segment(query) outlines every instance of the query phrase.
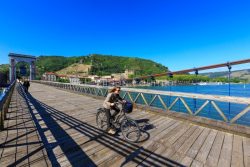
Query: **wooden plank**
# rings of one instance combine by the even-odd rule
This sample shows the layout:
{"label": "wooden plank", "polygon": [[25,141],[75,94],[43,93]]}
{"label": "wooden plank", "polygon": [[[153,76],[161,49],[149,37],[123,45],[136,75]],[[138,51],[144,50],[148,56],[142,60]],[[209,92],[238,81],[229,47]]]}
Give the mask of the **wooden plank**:
{"label": "wooden plank", "polygon": [[203,144],[197,155],[195,159],[203,164],[205,164],[207,157],[210,151],[212,146],[217,133],[217,130],[211,130],[207,138]]}
{"label": "wooden plank", "polygon": [[[24,126],[26,129],[26,142],[29,143],[35,143],[37,142],[39,144],[31,144],[33,145],[28,144],[27,147],[27,152],[28,154],[32,154],[33,152],[37,152],[27,158],[27,164],[31,165],[42,166],[47,166],[52,164],[48,161],[47,153],[43,147],[43,144],[37,130],[32,133],[27,133],[27,127],[30,127],[35,128],[36,126],[34,122],[32,121],[28,122],[24,121]],[[21,105],[24,112],[29,119],[32,120],[32,117],[27,108],[25,105]],[[20,96],[20,100],[22,99]],[[36,150],[41,150],[39,151]],[[41,149],[42,148],[44,149]]]}
{"label": "wooden plank", "polygon": [[195,159],[192,163],[191,167],[203,167],[203,164],[200,162],[196,160]]}
{"label": "wooden plank", "polygon": [[[179,134],[174,137],[169,133],[167,133],[164,135],[159,137],[158,140],[156,140],[157,143],[161,142],[160,146],[154,151],[154,154],[153,154],[147,158],[148,162],[144,162],[139,165],[144,166],[148,166],[149,164],[149,162],[154,163],[154,166],[178,166],[181,164],[176,164],[174,161],[170,160],[170,158],[164,154],[164,152],[168,153],[168,150],[173,150],[168,146],[166,146],[166,141],[170,143],[174,143],[177,139],[178,140],[181,135],[183,139],[184,138],[187,137],[186,133],[189,133],[193,131],[190,125],[186,125],[187,128],[178,128],[181,129],[181,130],[184,129],[186,130],[182,131],[183,132],[178,131]],[[164,140],[167,138],[169,138],[169,140]],[[173,131],[172,129],[171,133]],[[186,132],[185,133],[185,134],[182,133]],[[159,139],[162,138],[161,140]],[[160,156],[155,156],[158,155]]]}
{"label": "wooden plank", "polygon": [[233,135],[228,133],[225,133],[224,141],[223,144],[220,156],[218,163],[218,165],[216,166],[230,167],[231,165],[232,148],[233,139]]}
{"label": "wooden plank", "polygon": [[[39,151],[36,150],[41,147],[42,143],[38,143],[40,142],[40,138],[38,136],[37,131],[34,131],[35,127],[35,126],[29,113],[25,102],[21,96],[18,94],[16,92],[12,99],[16,101],[16,108],[8,113],[9,116],[14,116],[15,113],[15,117],[11,117],[16,120],[11,122],[13,123],[8,125],[6,129],[7,133],[8,132],[13,135],[8,135],[7,134],[4,146],[6,151],[5,150],[1,156],[0,161],[2,166],[6,166],[11,164],[15,164],[20,166],[23,165],[25,166],[32,165],[36,164],[36,167],[39,163],[39,165],[46,166],[50,165],[50,164],[47,159],[46,154],[43,149]],[[27,158],[23,159],[26,155],[30,155]],[[12,136],[16,133],[16,137]],[[31,154],[34,152],[35,150],[35,154]],[[17,129],[15,130],[10,130],[12,129]],[[15,133],[11,133],[14,131],[15,131]]]}
{"label": "wooden plank", "polygon": [[174,129],[169,133],[168,134],[168,135],[163,137],[160,141],[163,145],[164,143],[164,146],[169,147],[185,133],[191,126],[192,125],[185,123],[183,123],[181,124]]}
{"label": "wooden plank", "polygon": [[241,136],[235,135],[234,134],[233,143],[232,155],[232,159],[231,166],[234,167],[244,167],[243,156],[243,147],[242,149],[243,143],[243,138]]}
{"label": "wooden plank", "polygon": [[[118,149],[120,148],[115,148]],[[157,117],[159,118],[161,117]],[[125,143],[124,145],[126,145]],[[160,119],[158,119],[158,120],[159,120]],[[157,120],[156,119],[156,121],[157,121]]]}
{"label": "wooden plank", "polygon": [[197,129],[197,126],[191,126],[191,128],[186,131],[180,138],[176,140],[176,142],[169,147],[162,153],[160,154],[164,157],[169,157],[169,158],[175,154],[183,144],[184,142],[185,144],[186,139],[187,141],[189,137],[193,135],[192,134],[196,133]]}
{"label": "wooden plank", "polygon": [[206,128],[205,128],[201,134],[197,139],[190,149],[189,150],[186,155],[187,156],[190,158],[193,158],[194,159],[202,146],[202,145],[207,137],[210,131],[210,129]]}
{"label": "wooden plank", "polygon": [[190,135],[186,141],[185,139],[185,141],[181,146],[179,149],[175,149],[177,150],[175,154],[172,157],[171,155],[171,159],[175,160],[176,161],[181,161],[184,157],[184,156],[182,157],[181,155],[185,155],[190,148],[198,137],[202,132],[205,129],[202,127],[197,127],[197,128],[191,136]]}
{"label": "wooden plank", "polygon": [[[125,163],[127,167],[128,166],[132,166],[135,165],[135,161],[136,162],[140,163],[138,162],[144,161],[142,160],[147,158],[145,157],[151,156],[149,155],[153,153],[148,152],[148,150],[152,151],[157,145],[154,144],[154,139],[158,137],[158,135],[162,133],[162,131],[167,131],[163,129],[168,129],[173,127],[176,126],[177,123],[176,123],[173,121],[169,122],[162,122],[164,123],[158,122],[160,123],[158,129],[159,130],[155,130],[151,131],[150,135],[152,136],[151,138],[143,143],[142,143],[138,145],[142,147],[140,147],[136,150],[134,150],[129,156],[128,154],[128,159],[125,157],[122,158],[114,162],[115,161],[111,161],[114,163],[110,164],[109,162],[109,165],[114,166],[120,166],[120,165]],[[141,145],[142,144],[144,145]],[[107,163],[106,164],[107,166]]]}
{"label": "wooden plank", "polygon": [[243,137],[243,144],[244,158],[244,163],[245,167],[246,167],[250,166],[250,139],[245,137]]}
{"label": "wooden plank", "polygon": [[[175,130],[172,129],[176,129],[176,128],[178,124],[176,123],[170,127],[166,129],[154,138],[150,144],[151,145],[155,145],[153,144],[157,143],[157,148],[155,149],[150,149],[150,146],[148,149],[153,152],[149,155],[149,156],[145,158],[143,162],[140,163],[140,166],[148,166],[154,164],[153,166],[162,166],[168,164],[169,164],[170,166],[171,162],[169,162],[168,157],[161,156],[162,154],[167,148],[164,144],[166,144],[161,142],[164,140],[161,140],[166,138],[166,136],[172,136],[169,134]],[[145,146],[145,145],[146,144],[142,145]]]}
{"label": "wooden plank", "polygon": [[187,166],[191,166],[193,160],[194,159],[187,156],[186,156],[182,159],[181,163],[182,165]]}
{"label": "wooden plank", "polygon": [[218,132],[212,147],[207,159],[206,163],[205,164],[206,166],[215,167],[216,167],[218,162],[221,151],[224,138],[224,132],[222,132],[218,131]]}

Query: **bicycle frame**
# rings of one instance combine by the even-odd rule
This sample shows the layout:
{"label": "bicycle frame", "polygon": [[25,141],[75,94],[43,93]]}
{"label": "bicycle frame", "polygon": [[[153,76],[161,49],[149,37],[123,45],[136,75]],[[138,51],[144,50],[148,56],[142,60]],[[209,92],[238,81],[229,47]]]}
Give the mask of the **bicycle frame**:
{"label": "bicycle frame", "polygon": [[116,117],[114,122],[114,119],[111,123],[115,126],[118,127],[116,125],[120,126],[120,124],[123,119],[127,119],[126,113],[125,113],[123,108],[123,104],[121,103],[122,104],[122,108],[118,115],[116,116],[117,118]]}

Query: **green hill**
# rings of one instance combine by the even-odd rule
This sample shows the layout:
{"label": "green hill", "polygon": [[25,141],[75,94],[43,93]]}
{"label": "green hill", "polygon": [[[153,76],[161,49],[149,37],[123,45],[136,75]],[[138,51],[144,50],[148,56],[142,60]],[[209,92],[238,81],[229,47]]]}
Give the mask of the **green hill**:
{"label": "green hill", "polygon": [[[238,78],[242,80],[248,80],[249,83],[250,81],[250,69],[246,69],[244,70],[240,70],[232,71],[231,73],[231,77],[234,78]],[[201,75],[208,76],[208,77],[213,79],[214,78],[227,78],[228,76],[228,71],[224,71],[220,72],[213,72],[205,73],[201,73]]]}
{"label": "green hill", "polygon": [[92,54],[91,55],[85,56],[72,57],[54,56],[42,56],[38,57],[37,63],[36,63],[38,75],[41,76],[44,72],[48,71],[53,72],[59,71],[75,63],[85,64],[88,65],[92,65],[91,69],[90,74],[97,75],[109,75],[113,73],[122,73],[126,70],[124,69],[134,70],[136,76],[145,75],[150,75],[150,74],[166,72],[168,68],[158,63],[152,62],[154,61],[138,58],[126,57],[106,55]]}
{"label": "green hill", "polygon": [[9,71],[9,64],[0,64],[0,72],[3,73],[8,73]]}
{"label": "green hill", "polygon": [[91,65],[89,65],[83,64],[75,63],[71,65],[56,72],[57,74],[66,75],[75,75],[77,74],[79,76],[86,76],[89,72],[91,68]]}

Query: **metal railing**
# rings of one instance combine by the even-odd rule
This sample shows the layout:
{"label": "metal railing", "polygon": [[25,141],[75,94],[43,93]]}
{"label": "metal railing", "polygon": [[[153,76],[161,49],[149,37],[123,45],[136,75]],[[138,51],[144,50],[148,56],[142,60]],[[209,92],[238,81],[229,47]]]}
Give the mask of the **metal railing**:
{"label": "metal railing", "polygon": [[[126,99],[132,101],[133,103],[151,107],[159,108],[163,110],[168,113],[178,112],[185,113],[191,116],[196,116],[205,117],[210,119],[219,120],[225,122],[229,124],[238,124],[250,126],[250,98],[237,97],[216,95],[209,95],[189,93],[176,92],[164,91],[152,90],[129,88],[122,88],[121,96]],[[109,87],[104,87],[92,85],[75,85],[63,83],[56,82],[40,81],[32,81],[35,82],[40,83],[80,93],[97,96],[101,96],[105,97],[107,95]]]}
{"label": "metal railing", "polygon": [[3,130],[4,128],[4,120],[6,119],[6,115],[8,110],[11,99],[15,85],[15,80],[10,86],[6,88],[3,94],[1,99],[0,100],[0,130]]}

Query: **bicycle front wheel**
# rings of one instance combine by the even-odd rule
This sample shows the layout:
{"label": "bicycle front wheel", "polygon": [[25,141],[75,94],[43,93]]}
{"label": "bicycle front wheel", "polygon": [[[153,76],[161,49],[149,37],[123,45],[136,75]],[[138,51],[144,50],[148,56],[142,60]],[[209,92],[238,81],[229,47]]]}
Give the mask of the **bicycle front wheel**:
{"label": "bicycle front wheel", "polygon": [[134,142],[138,142],[139,139],[141,134],[140,129],[138,125],[135,120],[130,119],[126,118],[128,119],[123,119],[121,123],[121,127],[120,127],[122,134],[127,141]]}

